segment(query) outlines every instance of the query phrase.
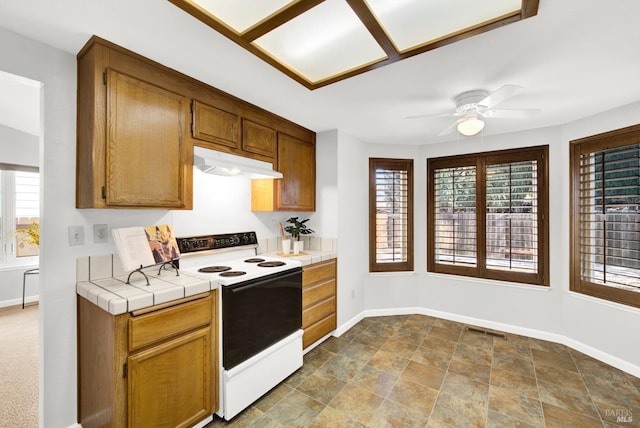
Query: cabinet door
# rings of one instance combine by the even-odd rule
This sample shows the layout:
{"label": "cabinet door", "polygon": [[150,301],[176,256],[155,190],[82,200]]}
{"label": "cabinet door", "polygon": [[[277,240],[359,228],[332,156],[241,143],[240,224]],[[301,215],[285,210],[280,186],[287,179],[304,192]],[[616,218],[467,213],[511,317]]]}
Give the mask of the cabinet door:
{"label": "cabinet door", "polygon": [[242,123],[243,127],[242,140],[242,149],[247,152],[267,156],[265,157],[274,158],[276,154],[277,142],[277,132],[273,129],[247,119],[243,119]]}
{"label": "cabinet door", "polygon": [[211,326],[193,332],[130,356],[128,360],[129,373],[128,392],[129,428],[146,427],[189,427],[212,414],[211,397],[211,361]]}
{"label": "cabinet door", "polygon": [[193,138],[206,141],[238,150],[240,144],[239,131],[239,117],[235,114],[194,100],[192,108],[193,112]]}
{"label": "cabinet door", "polygon": [[283,133],[278,133],[278,147],[277,170],[283,174],[283,178],[276,181],[276,210],[309,211],[315,211],[315,146],[314,142],[305,141]]}
{"label": "cabinet door", "polygon": [[107,206],[184,208],[186,204],[185,186],[187,163],[192,163],[184,136],[185,120],[188,116],[188,100],[180,95],[108,68],[107,111],[106,178],[106,202]]}

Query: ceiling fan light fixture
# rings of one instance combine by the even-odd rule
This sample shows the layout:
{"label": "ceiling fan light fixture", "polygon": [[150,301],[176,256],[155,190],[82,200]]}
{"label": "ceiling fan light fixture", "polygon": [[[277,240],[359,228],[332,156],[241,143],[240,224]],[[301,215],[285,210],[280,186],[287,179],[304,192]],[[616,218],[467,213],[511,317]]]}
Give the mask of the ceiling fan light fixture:
{"label": "ceiling fan light fixture", "polygon": [[463,135],[468,136],[473,136],[477,134],[483,130],[485,123],[475,115],[472,115],[467,117],[458,123],[457,128],[458,132]]}

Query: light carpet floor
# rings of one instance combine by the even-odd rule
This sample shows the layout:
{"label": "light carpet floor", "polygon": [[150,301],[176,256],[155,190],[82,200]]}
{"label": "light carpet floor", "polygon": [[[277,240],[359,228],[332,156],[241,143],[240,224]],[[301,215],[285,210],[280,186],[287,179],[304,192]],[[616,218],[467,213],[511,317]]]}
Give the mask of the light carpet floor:
{"label": "light carpet floor", "polygon": [[19,306],[0,309],[0,427],[25,428],[33,428],[38,427],[38,342],[38,304],[26,306],[24,310]]}

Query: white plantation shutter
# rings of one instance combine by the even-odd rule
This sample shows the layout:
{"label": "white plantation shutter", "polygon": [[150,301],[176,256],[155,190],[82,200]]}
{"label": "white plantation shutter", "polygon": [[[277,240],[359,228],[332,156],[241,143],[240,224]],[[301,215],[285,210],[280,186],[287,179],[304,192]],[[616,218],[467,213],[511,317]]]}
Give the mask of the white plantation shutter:
{"label": "white plantation shutter", "polygon": [[[15,171],[15,207],[16,229],[27,229],[31,223],[39,221],[39,213],[40,209],[39,196],[40,187],[39,182],[39,173],[20,171]],[[38,255],[38,247],[30,242],[27,235],[21,233],[16,236],[16,257],[26,257]]]}
{"label": "white plantation shutter", "polygon": [[413,160],[371,158],[370,163],[370,271],[400,271],[413,269]]}

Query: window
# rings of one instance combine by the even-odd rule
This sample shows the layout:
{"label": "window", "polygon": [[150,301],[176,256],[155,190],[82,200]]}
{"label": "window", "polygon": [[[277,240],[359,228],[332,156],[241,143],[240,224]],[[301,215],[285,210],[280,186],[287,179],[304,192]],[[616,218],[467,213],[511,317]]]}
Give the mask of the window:
{"label": "window", "polygon": [[571,142],[571,272],[570,276],[571,290],[585,294],[633,306],[640,307],[640,125],[577,140]]}
{"label": "window", "polygon": [[548,146],[535,147],[429,159],[427,163],[428,173],[428,256],[427,267],[429,271],[541,285],[548,285],[548,208],[547,163]]}
{"label": "window", "polygon": [[0,168],[0,235],[2,239],[2,249],[0,253],[0,262],[5,265],[12,265],[37,263],[37,257],[40,249],[34,240],[39,240],[39,180],[39,172],[33,172],[34,168],[18,167],[2,164]]}
{"label": "window", "polygon": [[369,207],[370,216],[369,220],[370,272],[401,271],[413,271],[413,159],[395,159],[369,158]]}

